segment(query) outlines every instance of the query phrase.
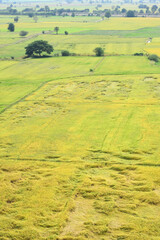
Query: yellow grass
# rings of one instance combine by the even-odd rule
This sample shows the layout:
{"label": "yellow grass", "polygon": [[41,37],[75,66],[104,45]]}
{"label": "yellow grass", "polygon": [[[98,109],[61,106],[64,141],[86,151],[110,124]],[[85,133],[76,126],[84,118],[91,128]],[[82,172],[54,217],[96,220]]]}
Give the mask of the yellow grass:
{"label": "yellow grass", "polygon": [[[90,53],[92,47],[105,45],[109,52],[122,53],[127,56],[83,57],[57,57],[37,59],[28,59],[16,61],[1,61],[0,68],[0,190],[0,240],[7,240],[134,240],[160,240],[160,150],[159,146],[160,138],[160,79],[159,64],[154,64],[145,57],[138,57],[127,55],[128,50],[132,53],[142,47],[145,39],[127,39],[115,37],[83,36],[61,36],[40,36],[55,44],[59,51],[64,47],[60,44],[64,40],[66,46],[77,44],[75,48],[77,52],[87,49]],[[117,19],[112,19],[97,23],[59,22],[59,26],[63,28],[68,27],[73,31],[92,29],[135,29],[147,26],[158,26],[160,19],[152,18]],[[34,24],[22,22],[17,24],[17,29],[25,28],[37,32],[43,28],[54,27],[54,23],[46,22]],[[5,54],[11,54],[11,49],[21,55],[23,44],[10,46],[3,49]],[[158,48],[159,41],[157,38],[150,49],[146,44],[147,51]]]}

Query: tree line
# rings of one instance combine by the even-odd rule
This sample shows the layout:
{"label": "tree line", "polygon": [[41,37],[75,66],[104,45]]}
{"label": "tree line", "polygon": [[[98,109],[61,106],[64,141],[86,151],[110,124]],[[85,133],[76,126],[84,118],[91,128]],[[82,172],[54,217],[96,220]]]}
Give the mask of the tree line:
{"label": "tree line", "polygon": [[[37,40],[39,41],[35,41],[27,45],[29,46],[25,47],[26,52],[25,53],[27,57],[36,57],[38,55],[40,57],[44,57],[45,55],[42,56],[42,53],[51,54],[54,50],[53,46],[51,45],[46,41],[42,40]],[[97,57],[101,57],[104,56],[104,49],[100,47],[96,47],[93,51]],[[147,55],[147,56],[149,60],[155,62],[155,63],[159,62],[159,57],[157,55],[153,54],[149,55]],[[72,54],[67,50],[62,50],[61,53],[62,56],[76,56],[76,54]],[[134,56],[144,56],[144,54],[142,53],[135,53]],[[90,69],[91,73],[93,70],[94,69]],[[59,54],[54,55],[57,56],[59,56]]]}
{"label": "tree line", "polygon": [[71,17],[80,16],[97,16],[104,17],[106,13],[106,12],[110,12],[111,15],[117,15],[129,17],[127,13],[132,11],[132,15],[136,16],[144,14],[147,15],[156,15],[160,14],[160,8],[156,5],[155,4],[150,7],[149,6],[145,4],[141,4],[138,6],[139,10],[128,10],[118,5],[116,6],[112,6],[111,9],[101,9],[102,5],[100,4],[97,5],[96,10],[90,11],[90,9],[84,9],[80,10],[76,9],[66,9],[62,8],[56,9],[52,9],[48,6],[41,7],[37,4],[35,8],[26,8],[20,11],[13,7],[12,3],[10,6],[5,9],[1,9],[0,12],[1,15],[27,15],[30,17],[34,17],[36,22],[36,16],[64,16],[62,17],[69,16],[73,16]]}

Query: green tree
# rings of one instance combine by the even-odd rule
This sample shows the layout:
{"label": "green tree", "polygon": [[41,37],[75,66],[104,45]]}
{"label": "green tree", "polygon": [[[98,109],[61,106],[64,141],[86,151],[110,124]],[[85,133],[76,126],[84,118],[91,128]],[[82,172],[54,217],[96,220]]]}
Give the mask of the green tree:
{"label": "green tree", "polygon": [[45,7],[45,12],[50,12],[50,10],[49,6],[45,6],[44,9]]}
{"label": "green tree", "polygon": [[55,27],[54,30],[56,33],[57,35],[59,31],[59,27]]}
{"label": "green tree", "polygon": [[98,56],[104,56],[104,50],[100,47],[98,47],[94,49],[94,51],[97,57]]}
{"label": "green tree", "polygon": [[10,32],[14,32],[15,28],[15,25],[13,23],[9,23],[8,28],[8,29]]}
{"label": "green tree", "polygon": [[149,14],[152,12],[149,10],[149,6],[146,10],[146,14],[150,15]]}
{"label": "green tree", "polygon": [[68,35],[68,31],[65,31],[65,35]]}
{"label": "green tree", "polygon": [[71,16],[74,17],[75,17],[75,13],[73,12]]}
{"label": "green tree", "polygon": [[37,15],[36,14],[33,18],[35,22],[36,24],[38,20],[38,19]]}
{"label": "green tree", "polygon": [[34,13],[28,13],[28,16],[32,18],[34,15]]}
{"label": "green tree", "polygon": [[50,13],[50,9],[49,6],[45,6],[44,8],[45,10],[46,16],[47,18],[49,11]]}
{"label": "green tree", "polygon": [[135,17],[135,12],[131,10],[127,11],[126,17]]}
{"label": "green tree", "polygon": [[109,19],[111,16],[111,12],[110,11],[106,11],[105,13],[105,17]]}
{"label": "green tree", "polygon": [[128,12],[127,11],[124,7],[121,12],[124,13]]}
{"label": "green tree", "polygon": [[14,19],[14,22],[18,22],[19,18],[17,15]]}
{"label": "green tree", "polygon": [[158,7],[157,5],[153,5],[151,9],[151,10],[153,14],[157,11]]}
{"label": "green tree", "polygon": [[155,62],[159,62],[159,58],[156,54],[152,54],[148,56],[148,59]]}
{"label": "green tree", "polygon": [[69,51],[65,50],[64,50],[61,52],[62,56],[70,56],[70,55]]}
{"label": "green tree", "polygon": [[142,10],[141,9],[139,13],[141,14],[144,14],[144,11]]}
{"label": "green tree", "polygon": [[27,35],[29,33],[26,31],[20,31],[19,35],[23,37]]}
{"label": "green tree", "polygon": [[51,54],[53,51],[54,50],[52,45],[48,44],[48,42],[47,41],[39,40],[37,41],[35,41],[31,43],[26,47],[25,46],[26,51],[26,55],[30,57],[36,55],[34,54],[39,54],[37,55],[41,56],[42,52],[46,52],[47,54]]}

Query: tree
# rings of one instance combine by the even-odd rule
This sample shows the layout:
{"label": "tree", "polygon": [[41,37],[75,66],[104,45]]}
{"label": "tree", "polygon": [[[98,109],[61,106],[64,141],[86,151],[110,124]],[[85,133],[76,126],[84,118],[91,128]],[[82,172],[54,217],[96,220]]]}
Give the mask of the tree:
{"label": "tree", "polygon": [[71,16],[74,17],[75,17],[75,13],[73,12]]}
{"label": "tree", "polygon": [[122,13],[126,13],[127,11],[124,7],[121,11]]}
{"label": "tree", "polygon": [[148,56],[148,59],[155,62],[159,62],[159,58],[156,54],[152,54]]}
{"label": "tree", "polygon": [[20,31],[19,35],[23,37],[27,35],[29,33],[26,31]]}
{"label": "tree", "polygon": [[157,5],[153,5],[151,9],[151,10],[153,14],[157,11],[158,7]]}
{"label": "tree", "polygon": [[34,13],[28,13],[28,16],[32,18],[34,15]]}
{"label": "tree", "polygon": [[10,32],[14,32],[15,28],[15,25],[13,23],[9,23],[8,28],[8,29]]}
{"label": "tree", "polygon": [[37,15],[35,15],[33,19],[34,19],[35,23],[37,23],[38,19]]}
{"label": "tree", "polygon": [[149,7],[145,4],[140,4],[138,7],[140,8],[147,9]]}
{"label": "tree", "polygon": [[55,27],[54,30],[56,33],[57,35],[59,31],[59,27]]}
{"label": "tree", "polygon": [[106,11],[105,13],[105,17],[109,19],[111,16],[111,15],[110,11]]}
{"label": "tree", "polygon": [[120,10],[120,6],[116,6],[114,10],[115,15],[116,14],[119,14],[120,12],[119,8]]}
{"label": "tree", "polygon": [[65,50],[64,50],[61,52],[62,56],[70,56],[70,55],[69,51]]}
{"label": "tree", "polygon": [[94,51],[96,54],[96,56],[104,56],[104,50],[100,47],[98,47],[94,49]]}
{"label": "tree", "polygon": [[50,10],[49,6],[45,6],[45,12],[49,12]]}
{"label": "tree", "polygon": [[139,13],[141,14],[144,14],[144,11],[142,10],[141,9]]}
{"label": "tree", "polygon": [[18,13],[19,12],[15,9],[11,9],[13,8],[9,9],[9,13],[12,15],[14,15]]}
{"label": "tree", "polygon": [[35,55],[33,54],[39,54],[37,55],[41,56],[42,52],[46,52],[47,54],[51,54],[53,51],[54,50],[52,45],[48,44],[48,42],[47,41],[39,40],[37,41],[35,41],[31,43],[26,47],[25,46],[26,51],[26,55],[30,57],[33,56]]}
{"label": "tree", "polygon": [[18,22],[19,19],[17,15],[14,19],[14,22]]}
{"label": "tree", "polygon": [[47,14],[51,11],[50,10],[49,6],[45,6],[44,10],[45,9],[46,16],[47,18]]}
{"label": "tree", "polygon": [[129,10],[126,15],[126,17],[135,17],[135,12],[131,10]]}
{"label": "tree", "polygon": [[146,10],[146,14],[150,14],[151,13],[148,7]]}
{"label": "tree", "polygon": [[68,31],[65,31],[65,35],[68,35]]}

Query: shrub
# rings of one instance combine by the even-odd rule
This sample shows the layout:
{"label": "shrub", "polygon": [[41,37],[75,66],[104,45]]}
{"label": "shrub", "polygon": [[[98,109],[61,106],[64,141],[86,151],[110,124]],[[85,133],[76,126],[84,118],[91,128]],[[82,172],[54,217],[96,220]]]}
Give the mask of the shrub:
{"label": "shrub", "polygon": [[135,17],[135,12],[131,10],[129,10],[126,15],[126,17]]}
{"label": "shrub", "polygon": [[110,11],[106,11],[105,13],[105,17],[109,19],[111,16],[111,12]]}
{"label": "shrub", "polygon": [[9,23],[8,28],[8,29],[10,32],[14,32],[15,28],[15,25],[13,23]]}
{"label": "shrub", "polygon": [[14,22],[18,22],[19,19],[17,15],[14,19]]}
{"label": "shrub", "polygon": [[22,36],[22,37],[27,35],[29,33],[26,31],[20,31],[19,35]]}
{"label": "shrub", "polygon": [[94,51],[96,54],[96,56],[104,56],[104,50],[100,47],[98,47],[94,49]]}
{"label": "shrub", "polygon": [[159,62],[159,58],[156,54],[152,54],[148,56],[148,59],[155,62]]}
{"label": "shrub", "polygon": [[28,16],[32,18],[34,15],[34,13],[29,13]]}
{"label": "shrub", "polygon": [[77,54],[75,53],[70,53],[70,56],[77,56]]}
{"label": "shrub", "polygon": [[69,51],[65,50],[64,50],[61,52],[62,56],[70,56],[70,55]]}
{"label": "shrub", "polygon": [[59,27],[55,27],[54,30],[56,33],[57,35],[59,31]]}
{"label": "shrub", "polygon": [[142,53],[135,53],[134,56],[144,56],[144,54]]}

